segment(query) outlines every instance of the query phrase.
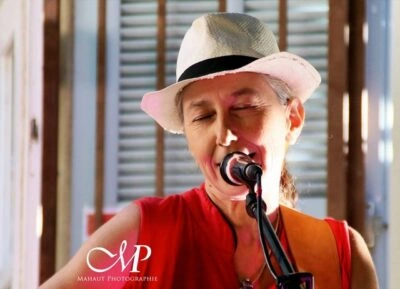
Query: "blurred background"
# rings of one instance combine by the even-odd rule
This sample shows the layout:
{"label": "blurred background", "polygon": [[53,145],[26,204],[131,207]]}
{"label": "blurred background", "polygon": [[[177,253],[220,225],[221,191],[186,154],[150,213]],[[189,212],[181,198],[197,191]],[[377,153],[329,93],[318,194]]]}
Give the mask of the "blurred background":
{"label": "blurred background", "polygon": [[281,49],[295,53],[309,60],[322,75],[322,84],[306,105],[306,124],[299,142],[290,149],[287,160],[300,195],[298,206],[300,210],[321,218],[328,216],[346,220],[363,235],[372,253],[382,288],[398,289],[400,282],[400,217],[396,208],[400,203],[400,118],[396,110],[400,108],[400,52],[400,33],[395,31],[400,25],[400,0],[388,0],[128,0],[0,0],[0,289],[35,288],[67,262],[93,230],[134,199],[149,195],[166,196],[200,184],[202,178],[187,150],[183,136],[166,133],[141,111],[139,106],[142,95],[146,92],[162,88],[175,81],[175,63],[180,41],[193,20],[202,14],[219,11],[244,12],[255,16],[267,23],[275,33]]}

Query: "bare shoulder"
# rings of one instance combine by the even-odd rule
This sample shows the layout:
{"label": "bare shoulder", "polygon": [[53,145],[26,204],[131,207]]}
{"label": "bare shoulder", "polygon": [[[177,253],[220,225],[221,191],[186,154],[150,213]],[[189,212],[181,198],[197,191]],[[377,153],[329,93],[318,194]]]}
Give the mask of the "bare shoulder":
{"label": "bare shoulder", "polygon": [[99,235],[104,238],[105,237],[112,233],[119,237],[123,237],[125,236],[130,237],[131,240],[135,239],[135,244],[137,239],[133,238],[140,226],[140,209],[136,204],[132,202],[125,207],[110,220],[97,230],[92,236],[96,239],[97,235]]}
{"label": "bare shoulder", "polygon": [[113,248],[119,245],[124,239],[130,244],[136,244],[140,225],[140,209],[135,203],[131,203],[125,207],[112,218],[97,230],[96,230],[82,247],[84,249],[88,249],[94,247],[100,246],[104,247]]}
{"label": "bare shoulder", "polygon": [[[89,257],[96,262],[103,265],[113,263],[114,260],[107,259],[113,254],[117,255],[120,250],[122,243],[126,244],[124,251],[126,256],[126,261],[133,254],[134,246],[137,242],[140,224],[140,209],[136,204],[132,203],[124,208],[111,219],[91,235],[84,243],[78,251],[66,265],[39,288],[44,289],[50,288],[54,289],[83,288],[122,288],[122,284],[113,281],[112,284],[106,284],[103,282],[94,282],[90,283],[89,277],[95,276],[105,281],[105,275],[98,274],[89,268],[88,263]],[[113,267],[103,273],[120,275],[129,274],[129,269],[124,272],[112,272]],[[103,254],[105,249],[109,254]],[[97,248],[102,248],[102,250],[93,250]]]}
{"label": "bare shoulder", "polygon": [[378,289],[379,287],[375,269],[372,258],[366,243],[360,233],[354,229],[350,227],[349,231],[351,250],[351,262],[352,266],[351,283],[351,288]]}

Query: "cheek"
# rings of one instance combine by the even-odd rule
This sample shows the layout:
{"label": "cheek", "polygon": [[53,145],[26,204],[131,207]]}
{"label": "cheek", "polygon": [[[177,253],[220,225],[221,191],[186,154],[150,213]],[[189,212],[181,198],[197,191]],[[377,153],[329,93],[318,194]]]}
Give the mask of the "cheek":
{"label": "cheek", "polygon": [[283,159],[286,152],[286,139],[285,134],[281,133],[276,133],[274,134],[268,133],[263,135],[263,143],[265,147],[267,155],[268,155],[274,159]]}
{"label": "cheek", "polygon": [[193,157],[196,155],[197,148],[196,143],[197,142],[193,141],[193,136],[189,133],[189,134],[187,133],[185,134],[187,146],[189,151]]}
{"label": "cheek", "polygon": [[186,138],[188,149],[197,164],[197,165],[201,166],[201,165],[205,158],[209,155],[208,150],[209,142],[207,142],[207,138],[204,136],[201,137],[196,134],[190,132],[189,134],[186,134]]}
{"label": "cheek", "polygon": [[254,130],[253,138],[254,142],[258,144],[267,166],[272,167],[277,167],[284,158],[286,153],[286,133],[285,124],[282,125],[278,122],[272,123],[270,122],[268,126],[264,126],[263,128],[258,131]]}
{"label": "cheek", "polygon": [[252,124],[253,125],[246,130],[246,135],[247,133],[248,138],[252,139],[260,145],[264,145],[270,147],[280,146],[284,145],[286,138],[286,129],[284,121],[280,122],[281,121],[267,121],[263,122],[259,121]]}

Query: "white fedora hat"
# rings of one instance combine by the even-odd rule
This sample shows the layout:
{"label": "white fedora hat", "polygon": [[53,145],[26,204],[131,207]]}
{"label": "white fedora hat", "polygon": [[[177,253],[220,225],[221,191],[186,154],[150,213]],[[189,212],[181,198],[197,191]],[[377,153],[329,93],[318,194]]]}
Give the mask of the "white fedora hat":
{"label": "white fedora hat", "polygon": [[212,78],[226,74],[230,74],[242,72],[252,72],[270,75],[284,81],[290,88],[295,96],[303,102],[307,100],[320,83],[321,77],[314,67],[308,62],[299,56],[286,52],[280,52],[272,31],[261,21],[251,16],[237,13],[215,13],[205,15],[195,20],[190,28],[186,33],[182,41],[177,61],[176,76],[177,82],[161,90],[147,93],[143,97],[140,107],[165,129],[174,133],[183,133],[183,127],[175,101],[176,96],[187,84],[201,79]]}

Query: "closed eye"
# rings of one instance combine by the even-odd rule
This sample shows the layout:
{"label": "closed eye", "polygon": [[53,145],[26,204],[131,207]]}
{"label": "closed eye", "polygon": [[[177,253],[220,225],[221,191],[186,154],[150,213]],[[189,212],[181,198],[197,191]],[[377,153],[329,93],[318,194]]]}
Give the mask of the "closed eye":
{"label": "closed eye", "polygon": [[232,108],[232,111],[240,112],[244,111],[242,112],[251,111],[255,111],[260,109],[260,106],[258,105],[254,105],[250,104],[248,105],[244,105],[236,106]]}
{"label": "closed eye", "polygon": [[254,109],[258,107],[254,105],[246,105],[244,106],[238,106],[233,108],[233,110],[237,111],[239,110]]}
{"label": "closed eye", "polygon": [[215,114],[211,113],[206,113],[208,114],[204,114],[194,117],[196,118],[193,118],[192,122],[195,122],[204,121],[209,119]]}

